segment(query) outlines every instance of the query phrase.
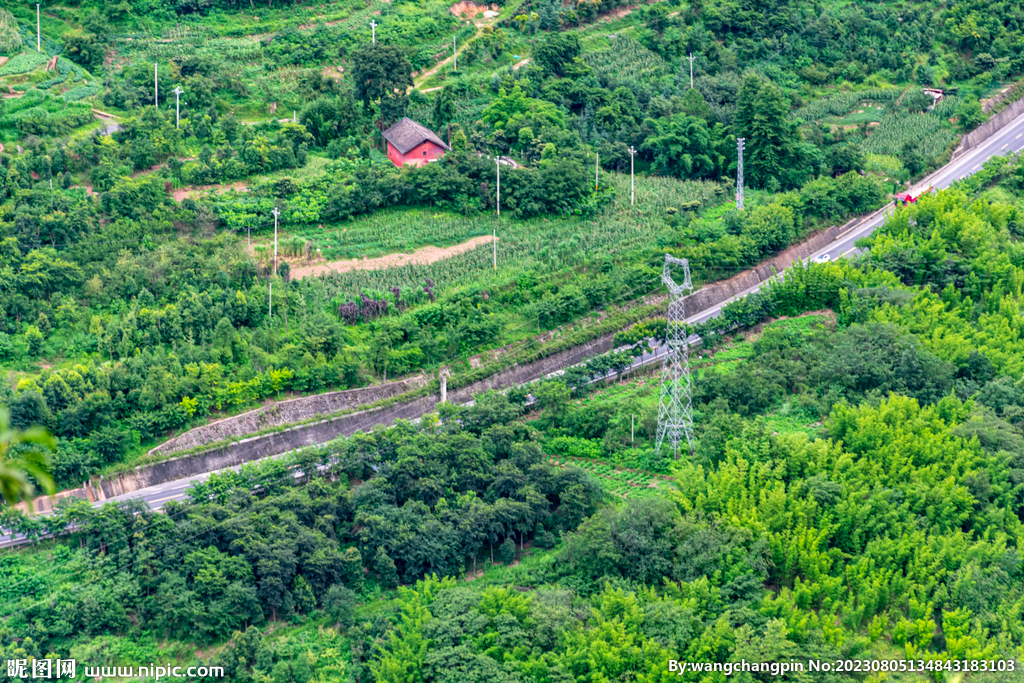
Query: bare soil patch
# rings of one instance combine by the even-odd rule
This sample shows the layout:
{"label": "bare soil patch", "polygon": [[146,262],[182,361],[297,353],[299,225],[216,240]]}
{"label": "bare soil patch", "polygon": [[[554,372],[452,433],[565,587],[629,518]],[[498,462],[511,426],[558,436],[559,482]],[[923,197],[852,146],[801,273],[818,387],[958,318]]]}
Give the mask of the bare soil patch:
{"label": "bare soil patch", "polygon": [[460,244],[445,248],[430,246],[422,248],[410,254],[393,254],[371,259],[354,259],[338,261],[291,269],[291,275],[293,279],[326,274],[332,272],[347,272],[355,270],[376,270],[413,264],[431,264],[470,251],[483,244],[490,244],[495,239],[491,236],[478,236]]}
{"label": "bare soil patch", "polygon": [[455,16],[461,18],[465,13],[465,17],[470,19],[474,18],[479,14],[483,14],[489,11],[497,12],[499,8],[497,4],[492,4],[489,6],[486,4],[477,4],[467,0],[463,0],[451,6],[448,10]]}
{"label": "bare soil patch", "polygon": [[193,186],[175,189],[171,193],[175,201],[180,202],[189,197],[209,190],[216,190],[218,194],[222,194],[232,190],[243,192],[248,189],[245,183],[241,181],[227,184],[219,184],[200,186]]}
{"label": "bare soil patch", "polygon": [[343,66],[338,65],[336,66],[325,66],[321,69],[324,76],[337,80],[341,80],[343,78],[344,70]]}

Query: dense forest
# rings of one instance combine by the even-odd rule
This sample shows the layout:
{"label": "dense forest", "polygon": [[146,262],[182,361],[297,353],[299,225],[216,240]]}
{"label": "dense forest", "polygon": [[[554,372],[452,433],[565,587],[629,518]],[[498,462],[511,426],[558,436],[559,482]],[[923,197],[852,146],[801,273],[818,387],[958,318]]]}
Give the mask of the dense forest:
{"label": "dense forest", "polygon": [[[156,512],[137,500],[96,506],[69,496],[45,516],[3,506],[0,529],[27,542],[0,555],[0,651],[7,660],[75,657],[83,667],[165,662],[223,667],[227,680],[260,683],[547,683],[633,681],[955,681],[1024,681],[1024,640],[1024,345],[1020,344],[1024,171],[1019,155],[994,158],[947,189],[896,210],[847,260],[801,266],[693,328],[694,449],[677,460],[656,447],[658,376],[629,366],[666,328],[660,276],[665,253],[688,259],[697,287],[733,276],[824,229],[875,210],[946,162],[962,137],[1024,94],[1024,13],[1016,3],[730,1],[506,0],[488,6],[427,0],[244,3],[233,0],[83,0],[39,8],[23,3],[0,8],[0,490],[10,504],[50,484],[58,491],[160,459],[147,451],[181,432],[285,399],[422,377],[417,395],[460,387],[585,342],[614,334],[614,349],[530,386],[477,394],[473,402],[209,476]],[[854,674],[676,672],[669,662],[807,661],[871,660],[888,668]],[[382,132],[405,116],[432,130],[448,149],[436,163],[396,168]],[[744,138],[745,208],[736,209],[737,139]],[[922,661],[924,674],[889,668]]]}

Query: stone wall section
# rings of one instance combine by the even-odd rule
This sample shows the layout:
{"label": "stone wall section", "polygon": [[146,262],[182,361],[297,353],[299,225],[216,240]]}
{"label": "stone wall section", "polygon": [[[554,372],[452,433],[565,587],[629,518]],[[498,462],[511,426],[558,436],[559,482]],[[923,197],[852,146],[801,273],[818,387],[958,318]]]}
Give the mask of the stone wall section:
{"label": "stone wall section", "polygon": [[963,136],[960,144],[954,151],[951,157],[951,162],[976,147],[993,134],[1005,126],[1019,115],[1024,112],[1024,98],[1014,102],[979,127]]}
{"label": "stone wall section", "polygon": [[149,451],[150,454],[171,453],[195,448],[207,444],[256,433],[273,427],[295,423],[319,416],[326,416],[400,395],[421,388],[430,381],[425,375],[418,375],[404,380],[356,389],[312,395],[279,402],[195,428],[163,443]]}

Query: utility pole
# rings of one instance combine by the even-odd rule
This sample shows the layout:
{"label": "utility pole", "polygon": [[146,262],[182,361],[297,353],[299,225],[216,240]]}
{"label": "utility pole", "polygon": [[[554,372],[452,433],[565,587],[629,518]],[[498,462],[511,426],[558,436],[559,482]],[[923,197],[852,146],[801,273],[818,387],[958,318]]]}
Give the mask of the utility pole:
{"label": "utility pole", "polygon": [[738,155],[737,178],[736,201],[737,209],[741,210],[744,208],[743,183],[743,154],[745,138],[737,138]]}
{"label": "utility pole", "polygon": [[[679,445],[685,437],[692,456],[694,440],[691,395],[691,382],[688,360],[689,346],[684,303],[685,291],[693,290],[688,261],[666,254],[662,277],[662,282],[667,286],[670,295],[665,342],[668,348],[663,365],[659,405],[658,433],[656,447],[659,451],[667,438],[673,448],[675,457],[678,458]],[[672,277],[672,266],[682,266],[684,282],[677,284]]]}
{"label": "utility pole", "polygon": [[40,11],[40,6],[41,5],[37,4],[37,51],[41,52],[41,34]]}
{"label": "utility pole", "polygon": [[595,193],[598,189],[598,183],[599,161],[599,153],[596,153],[595,164]]}
{"label": "utility pole", "polygon": [[176,86],[173,92],[176,96],[176,128],[180,128],[180,96],[184,91],[179,87],[181,86]]}
{"label": "utility pole", "polygon": [[376,20],[371,20],[372,39],[372,43],[375,44],[375,29],[376,25],[379,25],[374,21]]}
{"label": "utility pole", "polygon": [[631,159],[631,206],[633,206],[635,202],[634,179],[634,157],[636,152],[635,147],[631,146],[627,150],[630,155]]}
{"label": "utility pole", "polygon": [[693,56],[691,51],[688,58],[690,62],[690,88],[693,89],[693,62],[695,58]]}
{"label": "utility pole", "polygon": [[293,124],[297,123],[297,119],[296,110],[293,110],[293,121],[292,119]]}
{"label": "utility pole", "polygon": [[154,106],[157,107],[159,106],[158,101],[158,63],[154,63]]}
{"label": "utility pole", "polygon": [[268,317],[272,319],[272,280],[269,284],[269,289],[268,310]]}
{"label": "utility pole", "polygon": [[[497,170],[497,217],[500,222],[500,155],[495,158]],[[495,226],[492,237],[493,253],[493,267],[496,272],[496,226]]]}
{"label": "utility pole", "polygon": [[456,36],[453,35],[453,71],[457,71],[457,59],[456,40]]}
{"label": "utility pole", "polygon": [[278,269],[278,223],[279,209],[275,206],[272,212],[274,216],[274,256],[273,273],[276,277]]}

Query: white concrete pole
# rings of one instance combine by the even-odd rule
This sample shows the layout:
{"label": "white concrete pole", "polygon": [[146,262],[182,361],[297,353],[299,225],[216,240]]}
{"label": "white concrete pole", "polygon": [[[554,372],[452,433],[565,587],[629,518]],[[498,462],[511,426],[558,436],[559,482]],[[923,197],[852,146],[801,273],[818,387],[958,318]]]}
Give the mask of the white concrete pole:
{"label": "white concrete pole", "polygon": [[276,206],[272,212],[274,216],[274,256],[273,273],[276,277],[278,269],[278,222],[279,210]]}
{"label": "white concrete pole", "polygon": [[634,158],[636,151],[634,147],[630,146],[628,150],[631,158],[631,206],[633,206],[635,202],[634,177]]}

